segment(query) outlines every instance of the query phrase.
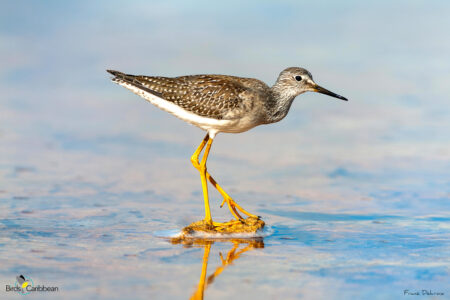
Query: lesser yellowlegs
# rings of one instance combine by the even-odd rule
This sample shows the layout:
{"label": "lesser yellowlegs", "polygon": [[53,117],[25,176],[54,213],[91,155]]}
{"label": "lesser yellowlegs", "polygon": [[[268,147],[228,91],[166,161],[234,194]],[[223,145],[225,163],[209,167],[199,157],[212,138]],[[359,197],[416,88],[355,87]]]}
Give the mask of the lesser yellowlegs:
{"label": "lesser yellowlegs", "polygon": [[[233,216],[238,220],[243,220],[241,213],[253,218],[258,218],[241,207],[220,187],[207,171],[206,163],[213,140],[218,132],[235,133],[244,132],[258,125],[278,122],[286,116],[295,97],[309,91],[325,94],[346,101],[347,99],[317,85],[313,80],[311,73],[304,68],[292,67],[282,71],[274,85],[270,87],[258,79],[221,75],[194,75],[175,77],[145,76],[124,74],[118,71],[108,70],[114,76],[113,81],[147,100],[158,107],[206,131],[206,136],[191,158],[191,162],[200,173],[205,205],[205,222],[218,227],[221,223],[213,222],[210,211],[207,183],[208,179],[224,198],[220,207],[226,202]],[[199,157],[204,148],[204,153],[200,162]]]}

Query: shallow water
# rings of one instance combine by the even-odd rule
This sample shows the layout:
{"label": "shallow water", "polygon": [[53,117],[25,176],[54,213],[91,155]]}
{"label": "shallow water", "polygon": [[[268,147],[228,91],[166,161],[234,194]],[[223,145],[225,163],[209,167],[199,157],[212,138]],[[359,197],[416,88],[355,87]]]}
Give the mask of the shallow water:
{"label": "shallow water", "polygon": [[[257,241],[252,239],[212,240],[184,245],[171,243],[167,237],[189,223],[188,217],[201,215],[201,197],[196,193],[187,199],[162,196],[150,191],[132,194],[103,192],[76,196],[60,195],[61,190],[45,196],[16,196],[2,201],[2,209],[0,250],[2,261],[1,282],[14,284],[16,273],[31,276],[33,281],[60,288],[59,294],[33,295],[39,299],[57,298],[62,295],[67,299],[123,299],[127,294],[136,299],[184,299],[202,295],[197,285],[201,278],[205,252],[209,251],[207,265],[205,299],[223,299],[231,297],[246,297],[252,299],[277,299],[302,298],[309,299],[340,298],[399,299],[406,289],[412,291],[426,289],[435,292],[447,292],[448,280],[449,227],[448,218],[433,216],[408,217],[394,214],[356,213],[338,213],[326,206],[319,210],[311,210],[307,204],[300,205],[292,196],[274,200],[269,196],[240,193],[246,200],[240,201],[265,218],[271,234]],[[82,185],[71,179],[70,185]]]}
{"label": "shallow water", "polygon": [[[36,285],[57,286],[60,291],[29,294],[34,299],[196,299],[301,299],[444,299],[450,296],[450,173],[449,40],[441,38],[448,35],[450,6],[444,3],[377,2],[363,5],[348,1],[317,3],[248,1],[231,5],[223,3],[154,2],[136,1],[126,6],[115,1],[30,2],[5,1],[0,12],[0,49],[3,59],[0,76],[0,299],[18,299],[16,292],[5,292],[5,285],[13,285],[21,273]],[[222,73],[261,78],[271,84],[283,68],[295,65],[307,67],[319,84],[350,99],[348,103],[312,93],[302,94],[294,103],[288,116],[278,124],[262,126],[238,135],[218,134],[208,161],[208,171],[242,207],[264,218],[269,233],[261,239],[200,240],[175,245],[166,236],[203,217],[203,200],[198,173],[188,160],[205,133],[159,110],[124,89],[111,83],[105,70],[111,68],[127,72],[173,76],[198,73]],[[212,214],[215,222],[231,219],[226,207],[220,209],[221,196],[210,187]],[[230,50],[230,41],[239,40],[239,46]],[[414,296],[424,290],[432,295]]]}

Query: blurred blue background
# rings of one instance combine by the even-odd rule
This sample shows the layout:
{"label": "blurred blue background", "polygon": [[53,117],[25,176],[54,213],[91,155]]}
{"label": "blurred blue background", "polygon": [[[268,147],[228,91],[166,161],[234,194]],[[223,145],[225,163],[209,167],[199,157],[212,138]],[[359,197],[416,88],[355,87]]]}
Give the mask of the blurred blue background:
{"label": "blurred blue background", "polygon": [[[0,284],[12,284],[19,272],[32,277],[35,282],[61,285],[60,295],[33,295],[47,299],[63,295],[66,299],[121,299],[132,293],[135,299],[160,298],[175,299],[188,298],[194,290],[201,270],[202,248],[184,248],[154,236],[156,231],[178,229],[203,216],[200,179],[188,160],[205,133],[157,109],[125,89],[111,83],[105,69],[114,69],[133,74],[172,76],[207,73],[217,73],[258,78],[271,85],[284,67],[301,66],[311,71],[317,83],[350,99],[348,104],[320,94],[305,93],[296,99],[288,116],[278,124],[258,127],[240,135],[218,134],[207,167],[231,195],[248,210],[263,216],[274,233],[265,239],[265,248],[245,253],[205,291],[206,298],[223,299],[238,295],[259,299],[346,299],[399,299],[406,290],[431,290],[449,295],[450,105],[450,38],[450,5],[443,1],[315,1],[230,1],[221,3],[208,1],[2,1],[0,16],[0,260]],[[212,191],[213,216],[222,221],[230,217],[226,211],[218,208],[221,198]],[[211,251],[227,251],[231,244],[214,244]],[[3,292],[0,298],[17,296]]]}

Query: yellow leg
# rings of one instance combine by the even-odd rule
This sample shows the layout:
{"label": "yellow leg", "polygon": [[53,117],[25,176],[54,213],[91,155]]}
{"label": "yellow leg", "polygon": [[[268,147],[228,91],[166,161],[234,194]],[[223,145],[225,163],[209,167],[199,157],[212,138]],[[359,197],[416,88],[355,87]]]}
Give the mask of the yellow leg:
{"label": "yellow leg", "polygon": [[[199,170],[201,176],[203,193],[205,202],[205,220],[212,221],[209,204],[208,191],[206,182],[205,178],[210,181],[212,185],[216,188],[223,197],[224,198],[220,206],[221,207],[227,202],[228,207],[233,216],[238,220],[243,219],[238,210],[245,215],[257,218],[257,216],[250,213],[245,210],[232,199],[212,177],[206,170],[206,162],[210,149],[213,140],[209,138],[209,135],[207,134],[199,146],[191,157],[191,161],[194,167]],[[206,144],[206,147],[201,163],[199,161],[199,156]]]}
{"label": "yellow leg", "polygon": [[248,216],[254,217],[257,218],[257,216],[250,213],[245,210],[232,199],[220,186],[212,177],[209,173],[206,173],[207,178],[211,183],[219,192],[223,197],[224,198],[220,206],[221,207],[223,206],[226,201],[230,211],[236,219],[242,219],[241,215],[239,213],[236,209],[237,209]]}
{"label": "yellow leg", "polygon": [[[204,197],[205,211],[205,221],[206,221],[212,224],[212,219],[210,211],[208,192],[207,182],[206,175],[206,163],[213,140],[209,138],[209,135],[207,134],[197,149],[191,157],[191,161],[195,167],[199,170],[201,179],[203,193]],[[201,161],[199,164],[199,156],[201,152],[206,145],[205,151]]]}

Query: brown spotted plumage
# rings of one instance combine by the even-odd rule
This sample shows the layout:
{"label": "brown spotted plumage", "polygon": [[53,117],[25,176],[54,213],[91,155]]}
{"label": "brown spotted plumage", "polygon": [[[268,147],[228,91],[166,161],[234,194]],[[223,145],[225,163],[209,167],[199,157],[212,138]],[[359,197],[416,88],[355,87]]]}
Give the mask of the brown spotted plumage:
{"label": "brown spotted plumage", "polygon": [[241,117],[252,105],[251,97],[252,93],[268,92],[269,87],[260,80],[220,75],[195,75],[176,77],[172,78],[168,77],[150,76],[138,76],[126,74],[116,71],[107,71],[116,76],[115,81],[124,81],[173,103],[186,110],[194,113],[200,116],[217,119],[232,119]]}

